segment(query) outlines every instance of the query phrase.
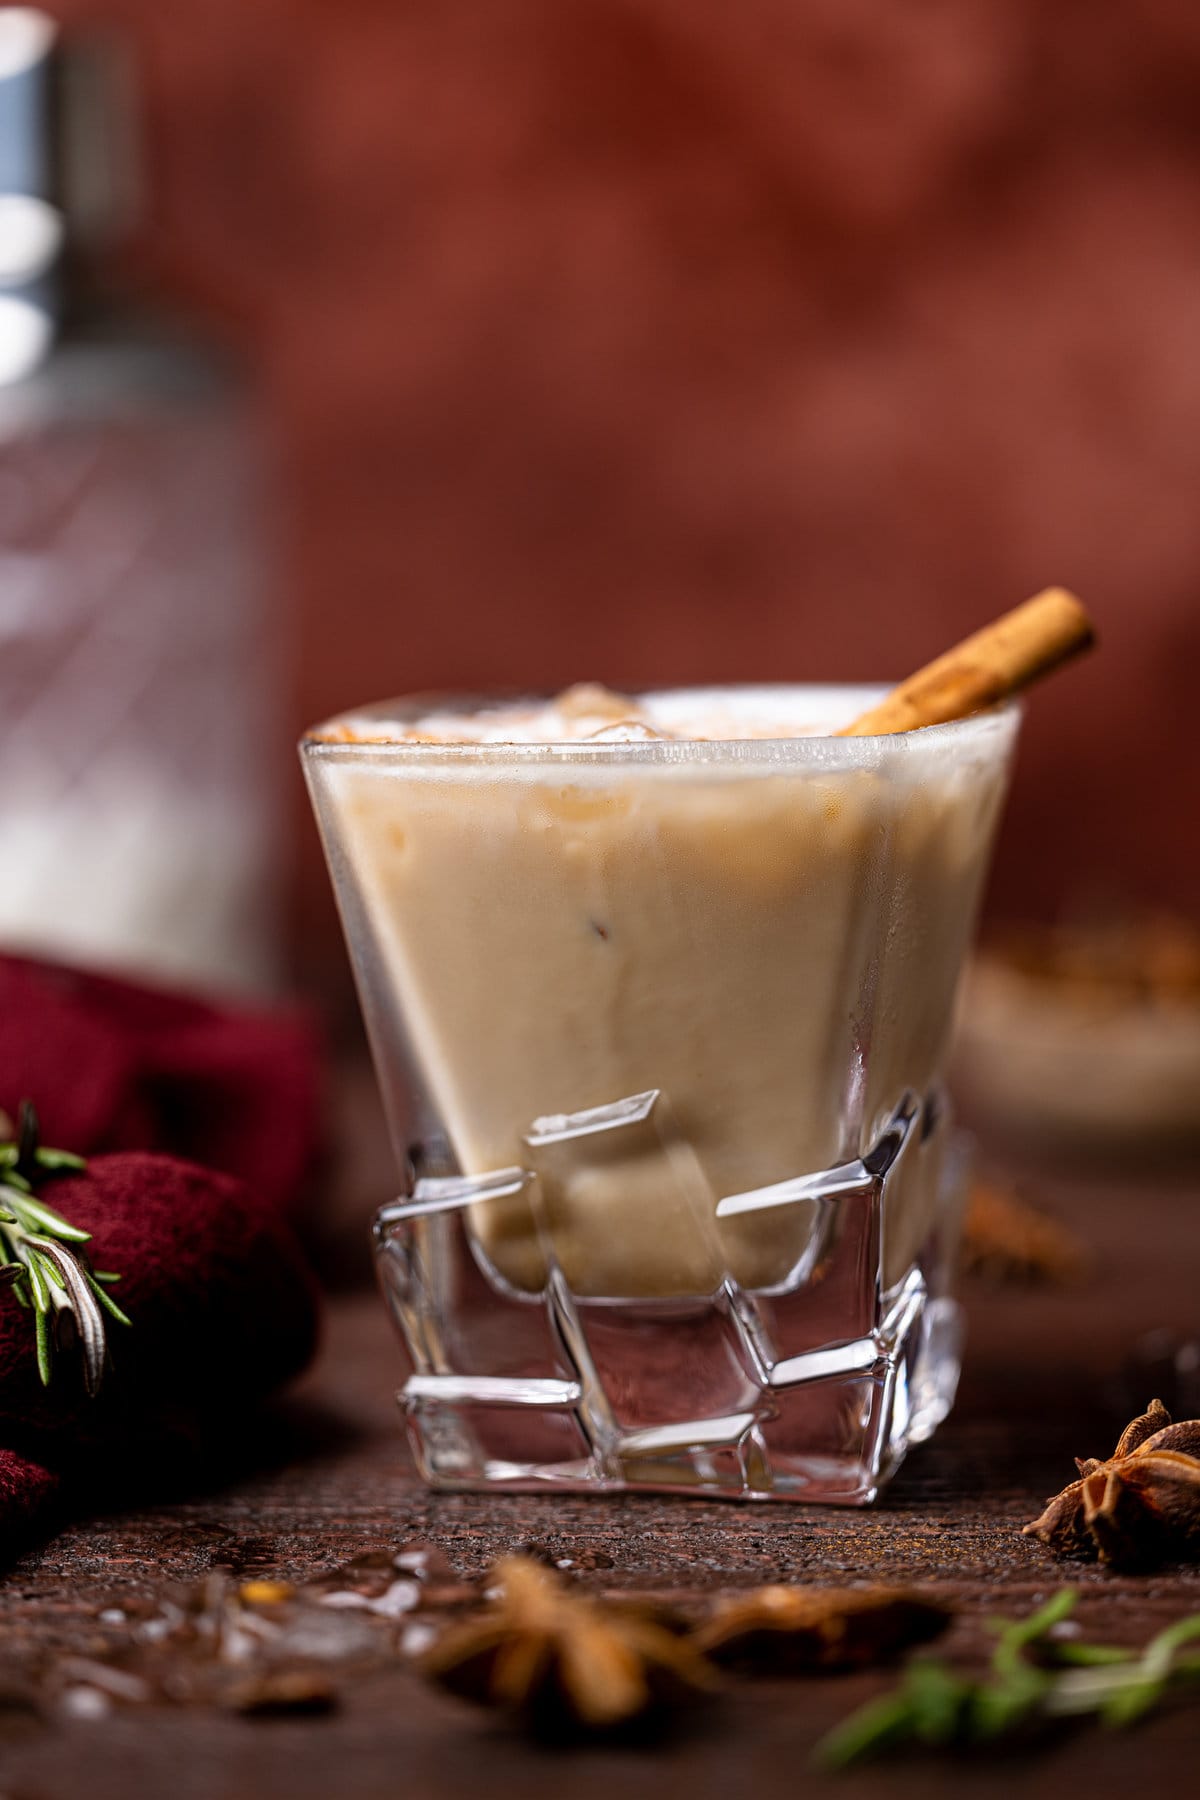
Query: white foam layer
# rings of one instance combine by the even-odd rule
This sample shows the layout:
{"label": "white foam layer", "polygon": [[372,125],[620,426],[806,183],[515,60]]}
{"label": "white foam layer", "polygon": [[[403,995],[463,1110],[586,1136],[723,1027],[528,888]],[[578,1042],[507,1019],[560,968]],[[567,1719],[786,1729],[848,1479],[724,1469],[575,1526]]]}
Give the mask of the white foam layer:
{"label": "white foam layer", "polygon": [[438,708],[411,720],[388,718],[386,709],[346,716],[337,726],[348,739],[384,737],[402,742],[505,744],[632,743],[660,740],[691,742],[778,739],[826,735],[847,723],[875,697],[876,689],[848,688],[819,689],[781,686],[669,690],[630,698],[595,684],[578,684],[546,702],[521,702],[484,708],[475,712]]}

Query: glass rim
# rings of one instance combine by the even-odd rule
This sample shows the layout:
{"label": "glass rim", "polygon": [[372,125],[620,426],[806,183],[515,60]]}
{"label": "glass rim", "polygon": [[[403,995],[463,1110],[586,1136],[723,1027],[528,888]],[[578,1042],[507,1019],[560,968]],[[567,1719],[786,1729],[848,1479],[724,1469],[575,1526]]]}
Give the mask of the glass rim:
{"label": "glass rim", "polygon": [[[598,767],[635,766],[755,765],[833,769],[871,768],[892,757],[1007,748],[1023,713],[1020,700],[1009,700],[959,719],[906,732],[847,737],[816,731],[786,736],[703,739],[435,741],[382,736],[350,738],[327,735],[350,725],[367,730],[374,719],[389,725],[405,724],[435,712],[472,713],[503,706],[542,706],[555,700],[557,692],[494,689],[478,691],[424,691],[346,709],[304,731],[297,747],[305,760],[395,764],[400,766],[585,764]],[[622,688],[632,699],[683,695],[714,703],[731,696],[821,697],[827,708],[834,695],[843,697],[848,719],[869,708],[890,691],[892,684],[814,683],[737,683]]]}

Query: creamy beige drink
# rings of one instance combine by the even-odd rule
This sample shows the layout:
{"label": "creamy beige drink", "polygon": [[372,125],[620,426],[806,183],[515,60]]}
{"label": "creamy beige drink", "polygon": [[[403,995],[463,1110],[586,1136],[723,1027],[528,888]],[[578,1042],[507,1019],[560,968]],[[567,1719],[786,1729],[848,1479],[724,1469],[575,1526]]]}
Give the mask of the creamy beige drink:
{"label": "creamy beige drink", "polygon": [[[826,1168],[864,1152],[906,1091],[926,1094],[941,1070],[957,980],[1006,783],[1016,716],[1011,710],[896,737],[841,739],[829,735],[874,697],[865,690],[775,687],[666,692],[629,701],[596,688],[573,690],[551,703],[465,712],[441,708],[352,715],[316,734],[306,760],[349,933],[356,944],[363,1001],[382,1068],[391,1067],[395,1016],[402,1014],[413,1060],[460,1169],[469,1175],[529,1164],[533,1122],[660,1090],[660,1135],[577,1160],[552,1199],[554,1246],[574,1291],[585,1296],[668,1296],[709,1291],[727,1267],[744,1287],[767,1290],[786,1281],[813,1226],[809,1206],[759,1211],[715,1222],[709,1235],[680,1230],[679,1183],[714,1216],[719,1199]],[[528,1195],[477,1211],[474,1227],[483,1257],[508,1285],[531,1292],[542,1285],[545,1261]],[[900,1275],[916,1253],[934,1206],[936,1173],[915,1158],[886,1220],[885,1276]]]}

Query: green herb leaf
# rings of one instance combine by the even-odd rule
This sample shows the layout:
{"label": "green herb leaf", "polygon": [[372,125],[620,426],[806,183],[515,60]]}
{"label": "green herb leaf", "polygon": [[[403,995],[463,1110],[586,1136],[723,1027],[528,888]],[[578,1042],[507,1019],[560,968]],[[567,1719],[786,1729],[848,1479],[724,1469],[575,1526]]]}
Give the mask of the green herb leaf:
{"label": "green herb leaf", "polygon": [[47,1316],[44,1310],[39,1309],[35,1315],[36,1350],[38,1371],[43,1386],[49,1386],[52,1373],[52,1355]]}
{"label": "green herb leaf", "polygon": [[41,1272],[48,1283],[61,1290],[65,1289],[65,1282],[63,1276],[51,1260],[43,1254],[37,1253],[37,1258]]}
{"label": "green herb leaf", "polygon": [[99,1278],[85,1270],[85,1277],[102,1308],[119,1323],[128,1327],[132,1327],[132,1321],[115,1302],[100,1284]]}
{"label": "green herb leaf", "polygon": [[1055,1645],[1054,1650],[1055,1661],[1062,1665],[1090,1667],[1127,1664],[1135,1660],[1135,1653],[1115,1646],[1064,1643]]}
{"label": "green herb leaf", "polygon": [[843,1768],[875,1756],[902,1743],[911,1742],[913,1735],[912,1710],[905,1691],[884,1696],[861,1707],[825,1736],[817,1746],[814,1757],[817,1766],[829,1770]]}
{"label": "green herb leaf", "polygon": [[1012,1674],[1023,1666],[1023,1653],[1025,1649],[1047,1635],[1051,1629],[1065,1620],[1074,1608],[1078,1593],[1073,1587],[1065,1587],[1052,1596],[1041,1608],[1024,1620],[1009,1622],[998,1620],[989,1621],[990,1628],[1000,1632],[1000,1640],[992,1657],[992,1667],[998,1674]]}
{"label": "green herb leaf", "polygon": [[1038,1711],[1053,1677],[1027,1666],[996,1682],[977,1684],[973,1690],[969,1718],[969,1737],[982,1740],[997,1738],[1014,1731]]}
{"label": "green herb leaf", "polygon": [[[130,1318],[107,1294],[103,1285],[120,1279],[112,1272],[94,1274],[72,1248],[89,1243],[91,1234],[79,1228],[34,1193],[34,1185],[64,1172],[85,1169],[85,1160],[71,1152],[41,1146],[37,1112],[29,1101],[21,1102],[15,1141],[0,1142],[0,1267],[17,1267],[18,1273],[0,1285],[10,1285],[20,1307],[33,1309],[38,1371],[44,1384],[51,1379],[52,1352],[51,1315],[69,1311],[77,1328],[74,1334],[86,1389],[90,1395],[98,1390],[108,1359],[105,1316],[128,1328]],[[13,1129],[6,1119],[0,1126],[7,1138]]]}
{"label": "green herb leaf", "polygon": [[38,1168],[48,1173],[55,1173],[63,1171],[82,1171],[86,1169],[86,1159],[67,1151],[43,1147],[39,1147],[34,1157]]}
{"label": "green herb leaf", "polygon": [[36,1257],[29,1254],[24,1261],[32,1302],[39,1314],[44,1314],[50,1303],[48,1291]]}
{"label": "green herb leaf", "polygon": [[[976,1682],[963,1677],[942,1662],[918,1661],[909,1665],[896,1689],[851,1715],[818,1745],[814,1756],[820,1767],[839,1768],[911,1743],[937,1749],[981,1745],[1058,1721],[1090,1717],[1111,1728],[1127,1728],[1153,1709],[1178,1683],[1200,1680],[1200,1655],[1179,1655],[1184,1646],[1200,1640],[1200,1614],[1186,1616],[1158,1634],[1139,1654],[1116,1647],[1089,1644],[1045,1645],[1046,1635],[1071,1612],[1077,1598],[1073,1589],[1063,1589],[1026,1620],[990,1622],[1000,1636],[987,1677]],[[1026,1653],[1036,1645],[1043,1651],[1041,1662],[1031,1661]],[[1047,1667],[1046,1652],[1054,1653]]]}
{"label": "green herb leaf", "polygon": [[30,1197],[19,1202],[19,1213],[37,1230],[67,1242],[81,1243],[90,1241],[91,1234],[71,1224],[58,1213],[35,1198]]}
{"label": "green herb leaf", "polygon": [[936,1746],[951,1744],[958,1734],[965,1710],[970,1704],[972,1693],[971,1683],[953,1673],[944,1662],[920,1660],[911,1664],[907,1673],[906,1689],[915,1734],[921,1742]]}

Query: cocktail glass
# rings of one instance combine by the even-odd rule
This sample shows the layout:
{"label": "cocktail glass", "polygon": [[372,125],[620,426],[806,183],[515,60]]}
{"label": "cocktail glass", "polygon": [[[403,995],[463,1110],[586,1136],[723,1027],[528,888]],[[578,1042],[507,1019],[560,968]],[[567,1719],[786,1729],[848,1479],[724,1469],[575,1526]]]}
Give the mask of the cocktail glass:
{"label": "cocktail glass", "polygon": [[[402,1192],[375,1217],[377,1267],[409,1361],[400,1399],[419,1469],[435,1487],[648,1488],[739,1497],[865,1503],[951,1407],[959,1371],[960,1309],[950,1292],[964,1180],[940,1078],[958,978],[971,935],[1016,738],[1015,707],[900,736],[843,739],[828,733],[878,698],[875,689],[769,687],[671,691],[644,701],[657,725],[718,712],[745,720],[746,737],[549,742],[412,742],[402,732],[431,709],[428,697],[369,709],[312,732],[301,747],[402,1173]],[[777,719],[805,721],[791,736],[756,736]],[[437,702],[475,713],[484,701]]]}

